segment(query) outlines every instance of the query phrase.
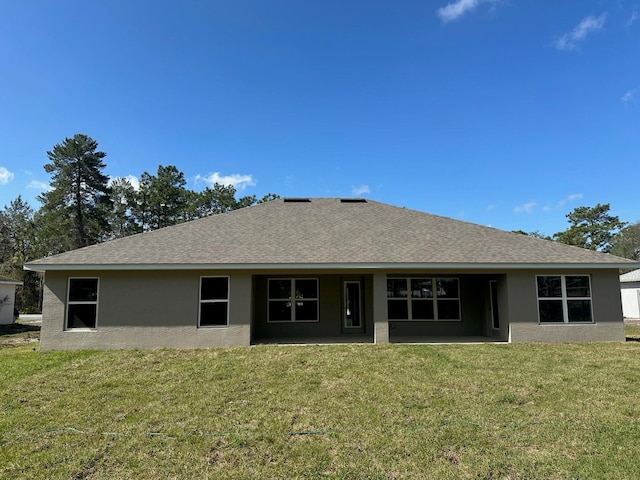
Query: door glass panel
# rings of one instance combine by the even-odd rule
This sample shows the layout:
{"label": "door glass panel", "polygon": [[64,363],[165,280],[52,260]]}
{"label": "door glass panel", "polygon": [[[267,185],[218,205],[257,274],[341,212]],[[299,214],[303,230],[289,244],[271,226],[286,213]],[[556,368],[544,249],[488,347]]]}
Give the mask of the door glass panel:
{"label": "door glass panel", "polygon": [[356,282],[347,282],[345,285],[345,327],[361,327],[360,283]]}
{"label": "door glass panel", "polygon": [[491,308],[492,320],[492,327],[496,330],[500,328],[499,321],[498,299],[497,286],[497,281],[491,281],[490,284]]}

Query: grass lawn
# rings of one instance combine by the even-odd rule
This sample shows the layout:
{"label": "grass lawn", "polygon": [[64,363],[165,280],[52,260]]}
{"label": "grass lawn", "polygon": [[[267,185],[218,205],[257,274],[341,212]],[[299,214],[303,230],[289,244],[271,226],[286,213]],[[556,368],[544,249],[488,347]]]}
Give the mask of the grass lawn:
{"label": "grass lawn", "polygon": [[543,345],[420,345],[259,346],[248,348],[193,350],[39,352],[33,343],[0,345],[0,478],[95,479],[155,478],[379,478],[492,478],[497,479],[640,478],[640,340],[623,343]]}

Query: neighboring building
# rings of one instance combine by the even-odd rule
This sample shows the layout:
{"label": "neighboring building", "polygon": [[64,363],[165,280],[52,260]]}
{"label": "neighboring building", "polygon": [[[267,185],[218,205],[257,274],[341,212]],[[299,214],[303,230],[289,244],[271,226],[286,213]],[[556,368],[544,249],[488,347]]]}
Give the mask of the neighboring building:
{"label": "neighboring building", "polygon": [[620,276],[621,295],[623,315],[626,318],[632,318],[636,319],[640,318],[640,269],[626,273]]}
{"label": "neighboring building", "polygon": [[14,323],[15,317],[15,290],[17,286],[21,286],[22,282],[11,279],[11,278],[0,276],[0,325],[5,325]]}
{"label": "neighboring building", "polygon": [[490,340],[512,342],[624,341],[618,269],[640,266],[635,262],[609,255],[363,199],[302,198],[278,200],[57,255],[28,263],[26,269],[46,272],[41,337],[41,349],[193,347],[221,347],[266,342],[401,342]]}

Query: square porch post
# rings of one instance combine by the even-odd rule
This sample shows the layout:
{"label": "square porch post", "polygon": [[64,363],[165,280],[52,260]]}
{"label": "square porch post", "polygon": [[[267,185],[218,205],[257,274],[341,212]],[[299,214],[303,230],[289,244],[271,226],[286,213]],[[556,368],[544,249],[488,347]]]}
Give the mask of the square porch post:
{"label": "square porch post", "polygon": [[389,325],[388,320],[386,274],[380,273],[375,273],[373,276],[373,310],[374,332],[374,343],[389,343]]}

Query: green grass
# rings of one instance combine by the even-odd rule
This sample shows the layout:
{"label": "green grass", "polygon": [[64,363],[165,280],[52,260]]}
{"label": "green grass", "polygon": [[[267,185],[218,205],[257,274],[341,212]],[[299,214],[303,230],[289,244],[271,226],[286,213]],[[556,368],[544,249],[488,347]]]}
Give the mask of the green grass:
{"label": "green grass", "polygon": [[640,340],[640,325],[625,325],[625,334],[627,338],[636,339]]}
{"label": "green grass", "polygon": [[249,348],[196,350],[37,352],[31,344],[0,348],[0,478],[95,479],[155,478],[392,478],[487,478],[504,479],[537,478],[640,478],[640,381],[640,341],[623,343],[544,345],[422,345],[257,346]]}

